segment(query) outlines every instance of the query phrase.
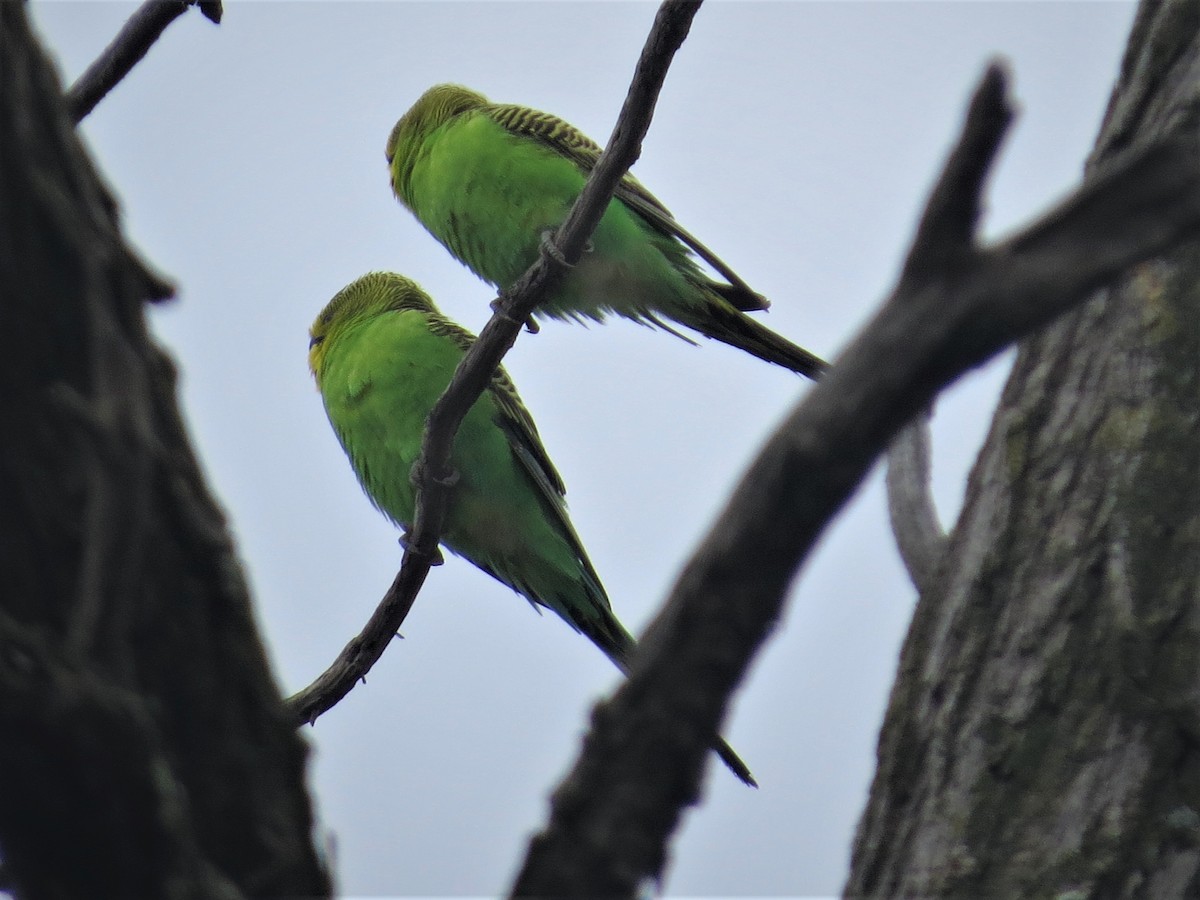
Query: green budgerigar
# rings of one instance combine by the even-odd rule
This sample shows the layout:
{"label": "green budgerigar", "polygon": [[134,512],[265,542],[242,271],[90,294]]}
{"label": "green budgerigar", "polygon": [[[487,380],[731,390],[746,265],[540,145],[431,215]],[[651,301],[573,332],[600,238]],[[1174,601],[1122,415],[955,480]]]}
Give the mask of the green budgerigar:
{"label": "green budgerigar", "polygon": [[[636,643],[613,614],[608,597],[567,515],[562,481],[544,449],[534,423],[506,373],[501,369],[464,419],[454,445],[451,464],[457,476],[441,542],[538,606],[549,608],[595,644],[624,672]],[[419,454],[427,416],[475,337],[439,313],[428,296],[411,280],[391,273],[371,273],[342,289],[317,317],[311,329],[309,361],[331,423],[365,492],[381,511],[405,530],[413,526],[415,499],[410,471]],[[732,771],[748,784],[755,784],[746,766],[720,738],[713,746]]]}
{"label": "green budgerigar", "polygon": [[[596,143],[557,117],[521,106],[490,103],[483,95],[459,85],[443,84],[428,89],[395,125],[386,147],[393,190],[398,198],[439,242],[480,277],[500,289],[509,289],[537,257],[542,240],[563,222],[602,152]],[[591,239],[590,247],[559,289],[536,310],[540,316],[600,321],[609,311],[681,335],[666,319],[806,376],[815,377],[826,365],[817,357],[762,326],[745,312],[767,309],[768,302],[677,223],[668,210],[632,176],[624,177]],[[719,273],[724,282],[704,273],[693,252]]]}

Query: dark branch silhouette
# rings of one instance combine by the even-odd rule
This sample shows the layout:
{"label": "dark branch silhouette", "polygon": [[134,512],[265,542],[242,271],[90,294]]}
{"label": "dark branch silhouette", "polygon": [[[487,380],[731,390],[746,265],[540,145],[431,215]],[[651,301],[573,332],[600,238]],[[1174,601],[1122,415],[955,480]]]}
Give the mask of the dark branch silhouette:
{"label": "dark branch silhouette", "polygon": [[21,898],[329,896],[333,888],[313,839],[313,814],[305,783],[307,748],[295,728],[272,674],[251,607],[250,594],[223,513],[207,486],[178,406],[174,365],[149,334],[144,305],[171,292],[138,258],[122,236],[116,205],[67,115],[61,84],[29,26],[25,3],[0,3],[0,303],[7,343],[0,364],[0,620],[0,875]]}
{"label": "dark branch silhouette", "polygon": [[1067,201],[1015,237],[993,247],[978,247],[975,232],[983,183],[1012,115],[1003,69],[993,64],[974,95],[961,137],[931,195],[898,286],[879,312],[769,440],[678,580],[664,609],[644,635],[628,681],[597,708],[579,760],[554,794],[549,825],[533,839],[512,893],[522,896],[635,896],[643,884],[662,877],[667,843],[683,808],[697,798],[709,740],[722,723],[730,697],[779,617],[791,579],[820,534],[897,432],[955,378],[1067,310],[1135,264],[1200,232],[1200,141],[1189,132],[1097,170]]}
{"label": "dark branch silhouette", "polygon": [[169,25],[192,5],[198,6],[202,14],[215,24],[219,24],[223,13],[221,0],[147,0],[128,20],[114,39],[68,91],[66,98],[71,119],[77,124],[85,118],[114,86],[119,83],[144,56]]}
{"label": "dark branch silhouette", "polygon": [[537,304],[556,287],[574,262],[578,260],[624,174],[638,157],[667,71],[675,53],[686,37],[700,3],[696,0],[667,0],[660,8],[639,59],[631,85],[608,144],[568,216],[553,238],[547,237],[540,257],[512,288],[501,293],[493,305],[495,312],[457,369],[449,385],[429,415],[422,450],[412,475],[418,488],[414,526],[404,539],[405,549],[401,569],[363,631],[346,646],[332,665],[308,687],[290,698],[289,704],[299,722],[312,722],[344,697],[382,655],[412,606],[431,566],[441,561],[438,546],[456,475],[449,467],[450,452],[460,423],[486,386]]}
{"label": "dark branch silhouette", "polygon": [[903,429],[888,449],[886,481],[890,521],[900,555],[912,582],[920,593],[931,584],[949,539],[941,526],[932,496],[929,416],[923,414]]}

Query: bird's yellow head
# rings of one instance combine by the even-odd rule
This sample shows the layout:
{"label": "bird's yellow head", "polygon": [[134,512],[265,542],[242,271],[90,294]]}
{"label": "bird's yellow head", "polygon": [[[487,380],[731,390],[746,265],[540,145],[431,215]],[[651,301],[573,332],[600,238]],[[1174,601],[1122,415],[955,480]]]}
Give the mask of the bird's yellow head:
{"label": "bird's yellow head", "polygon": [[428,89],[398,121],[389,135],[386,148],[392,186],[398,198],[407,205],[408,183],[417,148],[425,138],[448,121],[464,112],[485,106],[488,102],[486,97],[461,85],[441,84]]}
{"label": "bird's yellow head", "polygon": [[387,311],[413,309],[428,313],[433,311],[432,301],[414,281],[398,274],[385,272],[373,272],[359,278],[338,292],[319,314],[311,326],[308,359],[310,370],[315,377],[320,379],[325,357],[331,345],[351,326]]}

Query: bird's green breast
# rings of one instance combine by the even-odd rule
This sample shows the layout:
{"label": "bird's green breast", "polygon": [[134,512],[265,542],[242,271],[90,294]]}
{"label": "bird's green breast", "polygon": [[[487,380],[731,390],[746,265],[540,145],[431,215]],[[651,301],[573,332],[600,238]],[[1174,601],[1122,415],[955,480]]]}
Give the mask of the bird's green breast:
{"label": "bird's green breast", "polygon": [[375,504],[397,523],[411,525],[415,498],[408,474],[418,454],[425,417],[447,382],[454,363],[452,351],[425,328],[423,313],[412,311],[387,313],[349,326],[329,342],[319,383],[327,414],[363,486]]}

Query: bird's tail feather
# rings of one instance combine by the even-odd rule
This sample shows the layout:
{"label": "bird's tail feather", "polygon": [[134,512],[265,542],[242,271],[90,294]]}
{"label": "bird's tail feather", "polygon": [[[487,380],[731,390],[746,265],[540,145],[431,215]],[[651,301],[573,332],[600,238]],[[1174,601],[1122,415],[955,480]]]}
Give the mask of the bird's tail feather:
{"label": "bird's tail feather", "polygon": [[694,315],[676,314],[676,320],[708,337],[741,349],[765,361],[781,366],[806,377],[816,379],[828,366],[822,359],[785,339],[734,307],[719,295],[714,295],[706,305]]}
{"label": "bird's tail feather", "polygon": [[727,743],[724,739],[718,736],[713,746],[714,750],[722,761],[738,779],[748,786],[757,788],[758,784],[745,763]]}
{"label": "bird's tail feather", "polygon": [[[628,675],[628,663],[637,647],[636,640],[612,617],[599,628],[595,623],[580,623],[581,631],[608,656],[624,675]],[[745,763],[727,743],[723,738],[717,736],[713,744],[713,750],[734,775],[746,785],[757,788],[758,784]]]}
{"label": "bird's tail feather", "polygon": [[714,282],[707,285],[709,289],[720,296],[735,308],[743,312],[768,310],[770,304],[769,300],[760,294],[739,286]]}

